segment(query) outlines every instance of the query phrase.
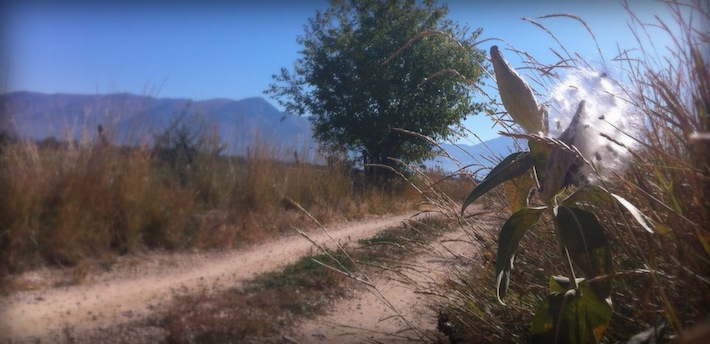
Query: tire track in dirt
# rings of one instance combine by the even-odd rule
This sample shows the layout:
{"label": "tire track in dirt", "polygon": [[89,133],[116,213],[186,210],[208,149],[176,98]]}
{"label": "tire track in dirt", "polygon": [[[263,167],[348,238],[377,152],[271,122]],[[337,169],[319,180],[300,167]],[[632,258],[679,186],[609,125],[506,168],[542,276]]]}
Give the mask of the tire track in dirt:
{"label": "tire track in dirt", "polygon": [[[256,274],[274,270],[293,262],[315,248],[310,241],[298,234],[244,249],[221,253],[169,255],[170,264],[162,264],[157,268],[138,267],[130,272],[108,272],[95,283],[34,291],[24,291],[0,298],[0,340],[11,342],[33,341],[37,339],[51,340],[61,334],[63,329],[69,328],[75,333],[110,327],[139,319],[144,319],[151,313],[169,303],[175,293],[191,292],[207,287],[212,290],[226,289],[252,277]],[[319,229],[308,232],[311,239],[324,246],[332,248],[336,245],[331,238],[343,244],[372,236],[384,229],[399,225],[415,214],[406,214],[371,218],[364,221],[338,224],[325,231]]]}

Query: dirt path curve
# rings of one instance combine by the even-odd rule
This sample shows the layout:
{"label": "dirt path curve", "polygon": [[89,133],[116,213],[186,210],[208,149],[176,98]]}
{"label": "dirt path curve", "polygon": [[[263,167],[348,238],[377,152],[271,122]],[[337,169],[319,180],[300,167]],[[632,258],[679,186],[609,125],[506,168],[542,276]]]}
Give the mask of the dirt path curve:
{"label": "dirt path curve", "polygon": [[[367,343],[420,343],[422,338],[428,338],[431,342],[436,335],[437,314],[427,306],[437,299],[428,291],[437,291],[437,285],[474,255],[473,246],[469,236],[461,230],[453,230],[436,239],[433,243],[422,248],[420,253],[404,262],[391,267],[388,271],[374,276],[372,281],[378,291],[369,288],[360,292],[356,297],[347,299],[335,305],[328,314],[302,323],[286,336],[299,344],[312,344],[335,343],[344,344]],[[391,307],[384,303],[382,298],[386,299]],[[392,307],[397,310],[398,317]]]}
{"label": "dirt path curve", "polygon": [[[206,254],[158,255],[154,258],[156,264],[140,264],[134,268],[105,273],[90,283],[66,287],[20,292],[0,298],[0,341],[17,342],[56,338],[65,327],[79,332],[116,325],[145,317],[154,310],[169,302],[174,292],[189,292],[206,286],[215,290],[227,288],[251,277],[256,274],[273,270],[293,262],[315,248],[305,237],[294,235],[242,250]],[[329,227],[328,233],[337,241],[343,243],[369,237],[386,228],[399,225],[403,221],[411,218],[414,214],[405,214],[372,218],[359,222],[345,223]],[[336,246],[323,230],[315,230],[309,233],[314,241],[330,247]]]}

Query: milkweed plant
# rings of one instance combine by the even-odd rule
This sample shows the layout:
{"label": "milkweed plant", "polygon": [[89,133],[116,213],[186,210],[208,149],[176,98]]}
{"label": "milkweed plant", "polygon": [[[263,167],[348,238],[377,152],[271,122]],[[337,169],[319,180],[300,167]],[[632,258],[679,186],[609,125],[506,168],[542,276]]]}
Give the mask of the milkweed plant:
{"label": "milkweed plant", "polygon": [[550,91],[546,107],[539,105],[529,85],[506,61],[497,47],[492,46],[490,55],[502,103],[510,116],[526,132],[505,135],[527,139],[529,150],[516,152],[503,159],[466,198],[462,206],[462,215],[470,204],[496,186],[503,184],[513,212],[500,231],[495,265],[497,298],[502,305],[508,289],[516,252],[524,233],[547,213],[552,220],[567,275],[550,277],[550,292],[539,305],[532,320],[532,341],[539,343],[595,343],[601,340],[612,316],[612,296],[610,276],[614,275],[612,252],[601,222],[593,211],[594,207],[615,207],[630,214],[646,231],[653,232],[656,224],[629,201],[605,188],[606,183],[625,168],[630,160],[632,150],[638,141],[629,134],[637,132],[642,123],[641,115],[633,112],[623,100],[623,89],[606,75],[587,70],[575,71]]}

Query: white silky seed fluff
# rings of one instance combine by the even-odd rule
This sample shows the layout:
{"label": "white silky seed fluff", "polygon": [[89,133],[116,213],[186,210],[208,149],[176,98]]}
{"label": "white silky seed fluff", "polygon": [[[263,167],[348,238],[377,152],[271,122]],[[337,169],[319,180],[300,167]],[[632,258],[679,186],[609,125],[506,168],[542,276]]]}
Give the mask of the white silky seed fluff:
{"label": "white silky seed fluff", "polygon": [[[604,74],[585,69],[580,69],[569,74],[566,79],[551,90],[548,103],[549,109],[549,127],[551,136],[557,137],[566,129],[575,113],[581,100],[586,100],[586,116],[580,120],[573,144],[588,161],[593,164],[602,178],[606,179],[612,175],[611,171],[620,172],[628,165],[631,155],[628,149],[633,149],[637,143],[631,136],[638,134],[642,122],[640,114],[631,107],[626,101],[627,95],[621,87]],[[592,169],[585,164],[580,171],[581,177],[593,181],[599,177],[592,173]],[[600,135],[605,134],[626,147],[621,146]]]}

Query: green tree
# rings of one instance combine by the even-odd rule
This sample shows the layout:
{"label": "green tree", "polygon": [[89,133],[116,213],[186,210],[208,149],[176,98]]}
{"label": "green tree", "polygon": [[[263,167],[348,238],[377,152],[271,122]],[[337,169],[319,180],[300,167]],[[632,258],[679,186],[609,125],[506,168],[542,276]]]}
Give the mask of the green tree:
{"label": "green tree", "polygon": [[442,140],[462,131],[461,120],[469,115],[483,110],[483,105],[472,101],[472,91],[483,73],[484,52],[474,47],[474,40],[482,30],[469,31],[446,18],[447,6],[437,6],[436,1],[426,0],[420,3],[412,0],[331,0],[329,9],[324,12],[318,11],[305,27],[305,34],[298,37],[298,42],[303,48],[291,71],[282,67],[280,74],[272,76],[275,81],[266,92],[278,101],[289,112],[301,115],[310,114],[315,136],[326,148],[361,152],[366,170],[371,177],[378,175],[377,170],[368,166],[380,164],[396,167],[397,163],[392,158],[407,163],[418,163],[432,155],[431,143],[406,131],[424,135],[436,140]]}

